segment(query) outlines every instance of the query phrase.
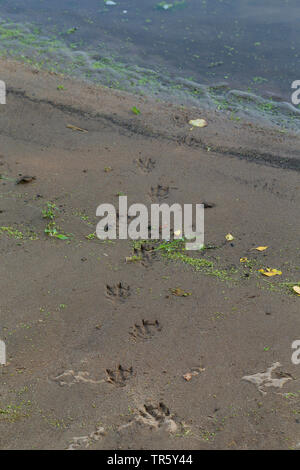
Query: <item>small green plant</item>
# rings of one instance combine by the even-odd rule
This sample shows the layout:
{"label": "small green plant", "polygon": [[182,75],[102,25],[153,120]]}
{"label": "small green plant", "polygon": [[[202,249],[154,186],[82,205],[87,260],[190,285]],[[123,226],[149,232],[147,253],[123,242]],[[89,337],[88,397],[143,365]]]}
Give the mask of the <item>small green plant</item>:
{"label": "small green plant", "polygon": [[135,262],[142,261],[142,256],[136,255],[132,255],[134,256],[126,257],[125,259],[126,263],[133,263]]}
{"label": "small green plant", "polygon": [[96,237],[96,233],[94,232],[90,234],[85,236],[86,239],[91,240],[95,239]]}
{"label": "small green plant", "polygon": [[59,228],[57,226],[55,222],[49,222],[46,227],[44,231],[47,235],[63,240],[68,240],[69,238],[69,236],[59,232]]}
{"label": "small green plant", "polygon": [[135,106],[133,106],[131,110],[135,115],[138,115],[142,112]]}
{"label": "small green plant", "polygon": [[175,239],[171,241],[167,241],[160,244],[156,249],[167,253],[177,251],[184,251],[185,249],[185,239],[183,238],[179,239]]}
{"label": "small green plant", "polygon": [[72,34],[76,32],[77,28],[78,27],[71,27],[73,28],[69,28],[66,32],[66,34]]}
{"label": "small green plant", "polygon": [[54,203],[48,202],[46,208],[42,210],[42,212],[43,218],[47,218],[53,220],[55,217],[55,212],[57,209],[56,205]]}
{"label": "small green plant", "polygon": [[13,228],[14,227],[1,226],[0,229],[0,234],[2,233],[6,233],[9,237],[17,239],[23,239],[24,236],[23,233]]}

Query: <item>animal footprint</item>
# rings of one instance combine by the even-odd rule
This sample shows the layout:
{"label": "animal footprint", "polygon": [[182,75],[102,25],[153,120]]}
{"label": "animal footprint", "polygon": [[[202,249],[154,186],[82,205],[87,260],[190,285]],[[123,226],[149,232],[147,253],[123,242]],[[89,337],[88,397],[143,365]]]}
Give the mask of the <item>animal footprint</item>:
{"label": "animal footprint", "polygon": [[139,248],[135,248],[134,251],[134,255],[139,259],[140,259],[142,265],[146,267],[150,266],[151,265],[156,254],[154,250],[154,246],[152,245],[146,244],[142,244]]}
{"label": "animal footprint", "polygon": [[130,286],[125,283],[121,282],[117,284],[112,286],[108,285],[106,287],[106,293],[108,298],[118,300],[122,302],[126,300],[131,294]]}
{"label": "animal footprint", "polygon": [[160,201],[167,198],[169,194],[169,186],[166,186],[158,185],[155,187],[151,187],[151,189],[149,195],[152,201]]}
{"label": "animal footprint", "polygon": [[142,320],[141,324],[137,324],[137,322],[130,330],[130,334],[134,339],[138,339],[139,338],[144,340],[152,338],[156,332],[158,332],[162,330],[162,328],[158,321],[156,320],[152,322],[147,320]]}
{"label": "animal footprint", "polygon": [[136,420],[142,423],[155,429],[160,429],[158,428],[165,427],[170,433],[175,433],[178,429],[179,424],[177,423],[174,415],[170,413],[169,408],[161,401],[157,406],[150,404],[144,404],[143,407],[138,410],[138,414]]}
{"label": "animal footprint", "polygon": [[108,369],[106,369],[107,376],[106,379],[107,382],[112,384],[118,387],[122,387],[126,386],[126,382],[133,374],[133,368],[131,367],[128,369],[124,369],[120,364],[115,371]]}
{"label": "animal footprint", "polygon": [[140,158],[136,160],[135,161],[137,165],[141,170],[142,172],[147,173],[151,172],[155,168],[156,162],[157,161],[150,159],[152,158]]}

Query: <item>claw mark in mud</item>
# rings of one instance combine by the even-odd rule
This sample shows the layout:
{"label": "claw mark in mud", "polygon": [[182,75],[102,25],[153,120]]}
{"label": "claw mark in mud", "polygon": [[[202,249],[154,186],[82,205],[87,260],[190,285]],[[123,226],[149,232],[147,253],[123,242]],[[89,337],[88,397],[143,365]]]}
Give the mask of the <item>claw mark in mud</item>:
{"label": "claw mark in mud", "polygon": [[164,428],[171,433],[175,433],[180,428],[184,428],[183,424],[178,421],[174,414],[172,414],[167,406],[162,402],[157,405],[149,404],[145,404],[139,409],[136,417],[136,421],[155,429]]}
{"label": "claw mark in mud", "polygon": [[56,382],[61,386],[65,386],[65,385],[70,387],[75,384],[80,383],[84,383],[99,384],[105,382],[105,380],[104,379],[100,380],[94,380],[89,377],[90,376],[89,372],[85,371],[78,371],[77,374],[72,370],[68,370],[55,377],[51,379]]}
{"label": "claw mark in mud", "polygon": [[156,162],[157,161],[150,159],[152,158],[140,158],[136,160],[135,161],[135,162],[142,172],[147,173],[151,172],[155,168]]}
{"label": "claw mark in mud", "polygon": [[[150,266],[151,265],[156,254],[153,246],[143,244],[138,248],[134,248],[134,256],[141,261],[141,264],[146,267]],[[150,229],[151,231],[151,226]]]}
{"label": "claw mark in mud", "polygon": [[126,386],[126,382],[133,376],[133,368],[131,367],[128,369],[123,368],[120,364],[115,371],[109,370],[111,369],[106,369],[107,376],[106,378],[106,382],[110,383],[118,387],[122,387]]}
{"label": "claw mark in mud", "polygon": [[117,284],[112,286],[108,285],[106,287],[106,294],[108,298],[114,300],[118,300],[122,302],[124,302],[131,294],[130,286],[125,283],[121,282]]}
{"label": "claw mark in mud", "polygon": [[173,120],[178,127],[186,127],[189,121],[188,115],[187,113],[183,113],[181,114],[177,114],[173,115]]}
{"label": "claw mark in mud", "polygon": [[86,436],[74,437],[68,447],[67,450],[74,450],[78,448],[83,446],[87,449],[93,443],[98,441],[105,435],[105,431],[103,427],[97,427],[96,430],[89,435]]}
{"label": "claw mark in mud", "polygon": [[151,187],[151,189],[149,195],[152,202],[158,201],[158,202],[164,199],[168,198],[170,189],[169,186],[166,186],[158,185],[155,187]]}
{"label": "claw mark in mud", "polygon": [[242,377],[242,379],[251,383],[255,384],[260,392],[264,395],[266,395],[266,391],[262,388],[269,387],[282,388],[284,384],[294,378],[290,374],[281,372],[274,372],[275,377],[272,379],[272,372],[282,365],[278,361],[269,367],[266,372],[262,373],[258,373],[253,375],[247,376]]}
{"label": "claw mark in mud", "polygon": [[143,340],[146,340],[151,338],[156,334],[154,333],[159,332],[163,329],[162,328],[159,322],[156,320],[152,322],[147,320],[142,320],[141,324],[137,324],[137,323],[132,327],[131,328],[129,333],[135,340],[139,338]]}

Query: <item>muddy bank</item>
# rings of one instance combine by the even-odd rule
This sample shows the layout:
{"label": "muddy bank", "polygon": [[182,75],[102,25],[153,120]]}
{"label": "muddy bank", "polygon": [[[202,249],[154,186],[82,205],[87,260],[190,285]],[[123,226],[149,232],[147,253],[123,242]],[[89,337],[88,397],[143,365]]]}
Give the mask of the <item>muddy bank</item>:
{"label": "muddy bank", "polygon": [[[57,75],[33,71],[13,62],[1,62],[0,73],[8,88],[7,104],[0,107],[1,169],[1,291],[1,339],[6,342],[9,363],[0,369],[0,442],[1,448],[182,449],[235,449],[296,448],[299,444],[299,367],[291,362],[292,345],[299,332],[299,297],[291,290],[299,281],[299,136],[222,118],[218,113],[177,107],[71,81]],[[116,204],[120,193],[128,195],[129,202],[197,203],[207,201],[213,205],[205,211],[205,250],[195,253],[185,252],[180,244],[151,244],[126,241],[102,242],[95,237],[96,207],[103,202]],[[209,124],[203,129],[190,128],[189,120],[203,116]],[[258,271],[269,268],[278,269],[282,274],[269,278]],[[257,246],[268,246],[264,252],[256,251]],[[228,242],[225,237],[230,232],[235,239]],[[267,372],[263,378],[254,374]],[[133,106],[141,111],[134,115]]]}

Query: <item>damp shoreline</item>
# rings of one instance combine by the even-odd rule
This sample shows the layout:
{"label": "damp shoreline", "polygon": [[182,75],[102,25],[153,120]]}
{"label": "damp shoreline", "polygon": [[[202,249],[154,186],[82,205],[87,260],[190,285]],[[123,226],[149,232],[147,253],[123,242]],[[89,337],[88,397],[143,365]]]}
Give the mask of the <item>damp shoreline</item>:
{"label": "damp shoreline", "polygon": [[283,132],[293,132],[298,133],[300,128],[300,109],[276,96],[269,98],[257,95],[251,91],[231,89],[226,81],[219,81],[208,84],[201,84],[193,80],[178,76],[165,70],[161,71],[125,63],[118,59],[108,47],[104,47],[101,54],[91,49],[82,50],[78,49],[74,50],[61,36],[42,35],[39,29],[30,24],[17,24],[0,18],[0,35],[1,39],[0,54],[1,58],[10,58],[27,64],[37,70],[44,70],[60,74],[66,77],[79,79],[88,84],[98,85],[116,90],[128,92],[138,97],[153,98],[159,102],[172,103],[178,106],[189,107],[198,107],[202,109],[220,112],[228,117],[234,122],[245,120],[279,129]]}

